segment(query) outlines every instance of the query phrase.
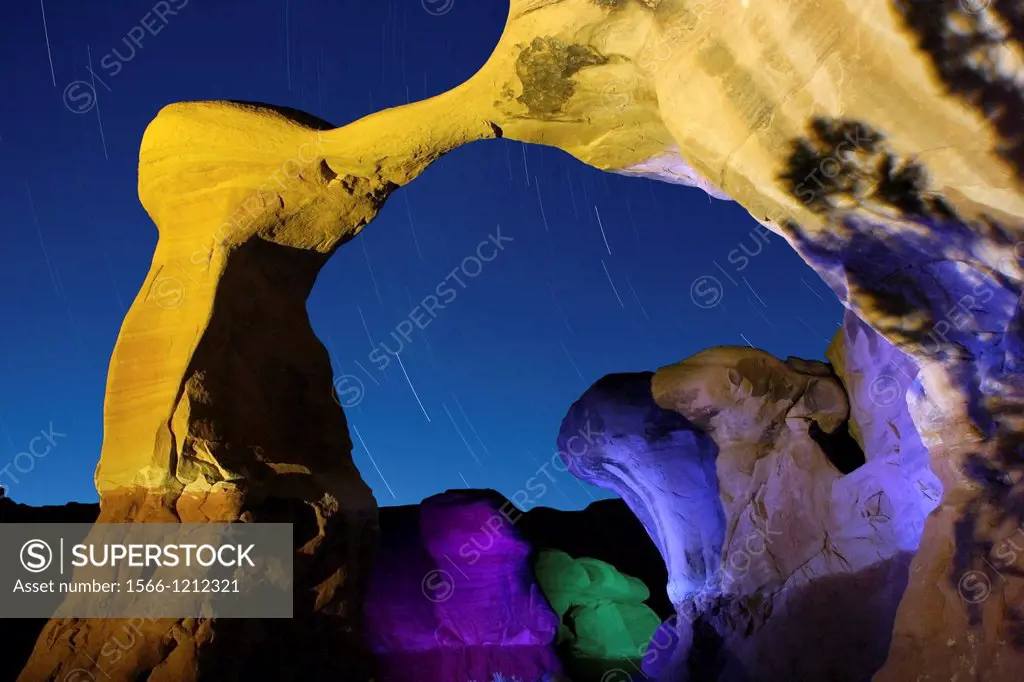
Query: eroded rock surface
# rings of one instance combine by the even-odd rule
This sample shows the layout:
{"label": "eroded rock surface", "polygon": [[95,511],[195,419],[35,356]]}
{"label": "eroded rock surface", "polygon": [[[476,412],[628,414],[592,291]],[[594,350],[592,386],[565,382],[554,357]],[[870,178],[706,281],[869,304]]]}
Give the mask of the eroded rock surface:
{"label": "eroded rock surface", "polygon": [[[376,214],[389,194],[445,151],[443,124],[423,133],[415,122],[435,119],[433,104],[402,111],[412,119],[382,113],[376,123],[336,130],[303,114],[260,106],[217,102],[170,105],[147,128],[140,154],[139,195],[161,233],[150,272],[124,322],[111,359],[104,410],[104,443],[95,479],[101,500],[100,522],[282,521],[295,523],[295,620],[278,622],[189,620],[146,622],[131,653],[105,673],[111,680],[189,680],[210,675],[227,681],[271,672],[279,679],[362,675],[359,650],[360,605],[376,535],[376,503],[353,465],[347,423],[334,394],[329,356],[311,329],[305,303],[319,270],[338,246],[356,235]],[[75,668],[96,672],[102,647],[125,625],[119,621],[53,621],[44,632],[21,678],[26,682],[62,677]],[[496,134],[490,126],[457,123],[445,114],[458,141]],[[408,137],[393,135],[395,129],[407,129]]]}
{"label": "eroded rock surface", "polygon": [[929,520],[888,668],[879,680],[971,678],[1011,679],[1024,662],[1020,625],[1024,583],[1018,563],[994,556],[1024,522],[1021,444],[1024,404],[1021,282],[1024,277],[1024,197],[1021,167],[1024,13],[1018,1],[902,0],[771,0],[766,2],[665,0],[658,3],[537,0],[513,4],[506,36],[494,55],[495,68],[539,39],[546,45],[570,46],[546,52],[548,64],[567,63],[561,55],[587,54],[586,63],[578,70],[543,69],[556,80],[563,75],[557,112],[529,110],[519,97],[537,85],[519,71],[496,108],[520,114],[504,128],[508,137],[559,146],[595,167],[691,184],[739,201],[756,219],[783,236],[832,288],[841,301],[917,365],[927,408],[913,419],[928,443],[943,443],[930,459],[944,486],[939,510]]}
{"label": "eroded rock surface", "polygon": [[[896,630],[893,653],[881,680],[972,678],[1012,680],[1024,661],[1020,609],[1024,577],[997,553],[1023,520],[1021,435],[1024,431],[1024,269],[1024,195],[1021,182],[1021,44],[1024,13],[1018,0],[978,3],[959,0],[711,0],[513,0],[505,33],[487,64],[469,81],[441,97],[378,113],[340,129],[259,107],[222,103],[172,105],[148,129],[140,156],[140,198],[161,231],[151,270],[125,321],[111,363],[105,407],[105,439],[96,481],[103,501],[101,521],[299,519],[308,533],[298,556],[299,612],[329,616],[295,624],[331,636],[354,629],[373,524],[373,501],[351,464],[343,417],[330,400],[330,366],[304,315],[304,298],[329,254],[371,220],[393,188],[409,183],[434,158],[463,143],[499,135],[560,147],[594,167],[698,186],[740,202],[755,218],[784,236],[856,315],[911,358],[921,382],[912,416],[944,488],[939,509],[929,519]],[[164,634],[150,632],[136,659],[118,668],[118,679],[193,679],[220,624],[177,623]],[[660,538],[662,552],[678,564],[669,567],[674,601],[715,574],[715,543],[733,541],[735,529],[720,527],[723,512],[703,498],[687,503],[710,511],[710,527],[687,529],[685,540]],[[101,645],[110,624],[52,623],[25,680],[54,678]],[[290,643],[290,637],[243,627],[254,657],[271,652],[251,642]],[[345,647],[316,647],[331,672],[353,656]],[[235,655],[218,674],[229,680],[251,663]],[[705,475],[703,450],[686,475]],[[635,510],[659,503],[632,499]]]}
{"label": "eroded rock surface", "polygon": [[382,526],[381,547],[366,599],[366,635],[369,648],[376,656],[378,679],[384,682],[474,680],[492,680],[496,673],[529,681],[562,672],[554,649],[558,620],[536,581],[532,569],[532,549],[513,524],[522,513],[494,491],[451,491],[424,500],[420,507]]}
{"label": "eroded rock surface", "polygon": [[[601,500],[577,512],[538,507],[521,512],[495,491],[451,491],[423,504],[438,508],[423,518],[423,505],[380,508],[379,513],[381,536],[367,595],[365,636],[370,650],[393,678],[405,682],[434,669],[447,682],[465,671],[469,679],[492,680],[487,671],[521,675],[523,681],[539,669],[550,670],[552,654],[565,662],[566,651],[555,651],[556,615],[529,598],[527,589],[540,584],[523,565],[523,548],[530,548],[529,569],[539,554],[548,553],[577,556],[605,558],[588,560],[597,566],[627,566],[629,574],[644,577],[629,590],[588,590],[586,603],[591,606],[608,601],[618,612],[619,597],[628,596],[628,611],[655,625],[673,612],[665,594],[665,563],[635,516],[620,499]],[[20,505],[0,494],[0,523],[93,523],[99,515],[98,504],[39,507]],[[46,620],[2,620],[0,627],[6,645],[0,665],[0,681],[17,678]],[[473,599],[466,592],[465,578],[446,556],[430,554],[425,537],[438,537],[438,522],[448,544],[458,545],[447,554],[462,567],[478,554],[496,552],[492,566],[497,565],[499,575],[516,575],[517,581],[510,584],[463,570],[476,579]],[[106,648],[108,667],[115,654],[119,662],[139,639],[142,621],[126,621],[121,630],[115,630]],[[612,622],[612,627],[590,632],[589,645],[603,647],[607,636],[621,633]],[[505,647],[501,643],[516,627],[535,643]],[[447,617],[444,642],[438,640],[440,617],[453,612],[456,618]],[[627,579],[614,570],[615,579],[593,582],[619,584]],[[447,601],[456,602],[447,609],[439,605]],[[654,609],[639,608],[642,600]],[[454,600],[461,585],[461,601]]]}
{"label": "eroded rock surface", "polygon": [[597,434],[585,449],[573,448],[574,456],[566,459],[571,472],[584,480],[613,490],[622,497],[642,522],[664,558],[667,567],[669,598],[677,608],[689,596],[714,583],[720,564],[721,549],[726,527],[716,471],[717,446],[711,439],[678,413],[660,408],[654,401],[650,387],[652,374],[604,376],[572,408],[562,424],[558,444],[559,452],[568,452],[569,440],[584,432]]}
{"label": "eroded rock surface", "polygon": [[560,621],[558,640],[570,663],[581,670],[595,670],[591,675],[595,679],[611,670],[631,665],[636,667],[661,619],[645,602],[651,597],[649,588],[635,577],[626,575],[608,563],[586,557],[574,558],[564,552],[549,549],[538,554],[534,567],[538,582]]}
{"label": "eroded rock surface", "polygon": [[[17,503],[7,497],[4,489],[0,486],[0,523],[94,523],[99,512],[98,505],[75,503],[57,506],[34,507]],[[46,626],[47,619],[1,619],[0,624],[0,638],[4,643],[4,654],[0,659],[0,680],[16,680],[21,672],[41,630]]]}
{"label": "eroded rock surface", "polygon": [[[769,681],[799,679],[868,680],[884,663],[897,607],[907,581],[907,567],[921,537],[925,519],[938,500],[942,489],[928,469],[928,454],[913,428],[898,432],[912,422],[904,395],[914,376],[889,386],[889,374],[911,363],[851,314],[831,353],[842,360],[837,377],[829,365],[792,358],[782,361],[754,348],[714,348],[652,374],[614,375],[597,382],[571,409],[562,425],[561,439],[588,420],[599,437],[588,451],[568,457],[571,471],[586,480],[619,493],[636,512],[663,553],[669,572],[669,591],[678,615],[652,643],[643,664],[665,682],[692,679]],[[704,461],[703,478],[685,474]],[[809,638],[822,644],[809,650]],[[882,388],[898,391],[895,399]]]}

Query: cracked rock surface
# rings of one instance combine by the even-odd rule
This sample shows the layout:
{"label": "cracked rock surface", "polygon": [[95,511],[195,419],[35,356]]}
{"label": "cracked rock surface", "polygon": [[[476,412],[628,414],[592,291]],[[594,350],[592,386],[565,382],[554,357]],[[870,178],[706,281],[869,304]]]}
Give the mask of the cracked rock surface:
{"label": "cracked rock surface", "polygon": [[[651,374],[613,375],[596,382],[571,408],[560,431],[560,446],[582,429],[597,433],[592,446],[583,451],[560,447],[574,475],[620,494],[639,517],[661,551],[669,571],[668,591],[678,615],[667,627],[674,643],[668,652],[656,636],[643,662],[667,682],[687,679],[748,680],[832,679],[869,680],[885,660],[896,610],[906,584],[908,563],[920,540],[925,518],[935,505],[941,489],[927,468],[927,452],[912,428],[907,403],[894,401],[884,410],[870,402],[887,359],[903,363],[907,360],[851,314],[831,349],[841,366],[790,358],[784,362],[760,350],[743,347],[713,348]],[[807,640],[821,643],[809,651]]]}

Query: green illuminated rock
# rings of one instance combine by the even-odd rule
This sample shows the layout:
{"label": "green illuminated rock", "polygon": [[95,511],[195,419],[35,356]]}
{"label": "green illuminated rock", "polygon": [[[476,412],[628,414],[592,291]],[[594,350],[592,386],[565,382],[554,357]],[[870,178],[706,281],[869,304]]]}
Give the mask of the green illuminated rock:
{"label": "green illuminated rock", "polygon": [[661,619],[644,602],[651,596],[647,586],[636,578],[625,575],[608,563],[588,558],[574,559],[562,551],[541,551],[534,566],[538,582],[561,621],[558,641],[577,657],[607,660],[640,658]]}

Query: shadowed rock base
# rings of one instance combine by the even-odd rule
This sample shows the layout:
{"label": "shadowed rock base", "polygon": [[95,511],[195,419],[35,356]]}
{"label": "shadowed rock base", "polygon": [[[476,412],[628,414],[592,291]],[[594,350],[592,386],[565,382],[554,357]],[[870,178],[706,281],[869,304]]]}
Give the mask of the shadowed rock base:
{"label": "shadowed rock base", "polygon": [[253,504],[238,494],[185,494],[178,497],[137,489],[111,492],[104,496],[98,522],[185,523],[238,521],[294,524],[294,619],[62,619],[49,621],[38,638],[27,666],[18,678],[19,682],[109,680],[114,681],[189,682],[195,680],[305,680],[330,675],[340,679],[362,679],[367,672],[357,630],[365,575],[351,572],[351,556],[371,558],[377,533],[375,509],[361,515],[328,512],[314,505],[270,499]]}
{"label": "shadowed rock base", "polygon": [[[375,672],[381,680],[428,682],[491,682],[494,678],[490,671],[506,671],[506,680],[516,679],[528,682],[551,679],[551,671],[561,666],[552,648],[548,646],[476,646],[456,649],[401,653],[375,657]],[[417,671],[414,677],[410,677],[410,671]]]}
{"label": "shadowed rock base", "polygon": [[[855,573],[827,576],[777,596],[763,622],[754,622],[749,611],[749,598],[717,605],[695,623],[693,643],[690,655],[688,680],[726,682],[792,682],[796,680],[840,682],[868,682],[886,660],[895,614],[906,586],[911,554],[904,553]],[[678,682],[669,678],[659,678],[659,682]]]}

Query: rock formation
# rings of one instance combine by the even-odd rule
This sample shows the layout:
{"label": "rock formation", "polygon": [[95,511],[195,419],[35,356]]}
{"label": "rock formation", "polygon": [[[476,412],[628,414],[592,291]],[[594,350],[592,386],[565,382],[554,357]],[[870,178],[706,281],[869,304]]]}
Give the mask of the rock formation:
{"label": "rock formation", "polygon": [[552,550],[562,552],[572,557],[586,557],[613,566],[622,574],[637,578],[647,587],[650,593],[645,602],[663,621],[675,612],[666,592],[667,574],[664,561],[639,520],[621,499],[597,500],[580,511],[565,511],[542,507],[531,508],[516,521],[516,526],[537,552]]}
{"label": "rock formation", "polygon": [[[307,320],[303,301],[329,254],[372,220],[390,192],[415,178],[431,161],[459,144],[499,135],[560,147],[593,167],[691,185],[732,198],[789,241],[849,309],[917,365],[919,382],[912,418],[943,484],[942,500],[926,526],[881,682],[962,677],[1010,680],[1024,661],[1019,622],[1024,577],[996,554],[1021,522],[1024,335],[1020,88],[1023,10],[1019,0],[761,0],[512,0],[507,27],[492,57],[472,79],[442,96],[378,113],[337,130],[297,113],[232,103],[179,104],[164,108],[146,131],[140,155],[139,197],[161,232],[151,269],[123,325],[110,365],[104,417],[105,437],[96,477],[104,521],[295,520],[303,530],[297,557],[297,620],[287,626],[200,621],[162,624],[112,676],[116,680],[195,679],[203,670],[226,680],[268,668],[299,639],[321,655],[293,675],[349,674],[354,654],[349,645],[320,645],[353,637],[374,528],[374,501],[351,463],[344,417],[330,395],[330,365]],[[28,682],[55,677],[94,658],[112,623],[52,622],[23,677]],[[736,539],[709,497],[690,502],[709,512],[709,525],[690,528],[682,542],[694,561],[669,567],[675,602],[715,574],[715,544]],[[677,428],[700,452],[685,475],[705,475],[709,441]],[[814,413],[822,430],[834,416]],[[236,655],[212,655],[224,645]]]}
{"label": "rock formation", "polygon": [[376,656],[376,675],[381,682],[476,680],[490,680],[497,674],[531,681],[562,672],[554,648],[558,616],[553,612],[535,580],[531,564],[532,549],[513,524],[522,513],[494,491],[451,491],[424,500],[418,509],[418,519],[382,525],[381,547],[366,598],[366,635],[369,647]]}
{"label": "rock formation", "polygon": [[700,186],[735,199],[767,226],[783,236],[832,288],[842,302],[918,365],[922,400],[915,404],[912,420],[929,447],[943,490],[940,506],[930,519],[895,630],[892,655],[879,681],[963,677],[1010,679],[1024,662],[1019,624],[1024,581],[1018,568],[996,555],[1023,521],[1021,440],[1024,392],[1021,285],[1024,262],[1021,91],[1024,10],[1018,0],[869,0],[740,2],[537,0],[513,3],[506,35],[483,72],[516,54],[516,71],[496,109],[519,114],[514,123],[495,117],[508,137],[559,146],[595,167]]}
{"label": "rock formation", "polygon": [[94,523],[98,515],[98,506],[94,504],[78,503],[69,503],[64,505],[35,507],[17,503],[7,496],[5,490],[0,486],[0,523]]}
{"label": "rock formation", "polygon": [[557,549],[539,552],[534,567],[538,582],[560,621],[558,637],[564,659],[573,680],[606,679],[608,672],[627,666],[637,667],[654,632],[661,624],[660,617],[645,603],[650,596],[650,590],[641,580],[624,574],[608,563],[587,557],[575,558]]}
{"label": "rock formation", "polygon": [[[533,577],[537,556],[558,555],[588,576],[568,554],[583,557],[600,556],[617,564],[590,558],[580,563],[596,567],[594,583],[601,586],[626,584],[629,589],[589,589],[582,600],[588,614],[606,607],[638,615],[653,627],[672,612],[665,595],[665,564],[635,516],[621,500],[600,500],[577,512],[538,507],[522,512],[494,490],[448,491],[414,506],[380,508],[380,540],[364,604],[366,648],[374,655],[375,680],[427,680],[428,673],[441,680],[491,680],[494,672],[532,682],[544,671],[552,674],[566,664],[578,664],[572,652],[554,648],[558,615],[546,605],[559,598]],[[94,523],[99,513],[98,504],[78,504],[48,507],[21,506],[0,494],[0,523]],[[0,620],[5,649],[0,664],[0,680],[16,680],[46,620]],[[589,630],[581,661],[599,649],[623,648],[611,641],[623,634],[612,617],[608,627]],[[130,626],[116,633],[107,650],[121,655],[140,635]],[[624,577],[616,569],[621,565],[647,578],[643,581]],[[644,625],[636,636],[646,643],[651,634]],[[655,605],[655,611],[640,606],[642,601]],[[629,653],[639,660],[638,645]],[[603,670],[591,675],[597,681]],[[537,600],[538,586],[544,599]]]}
{"label": "rock formation", "polygon": [[[134,680],[145,671],[151,680],[188,680],[208,672],[228,681],[255,671],[278,670],[282,680],[329,674],[358,677],[360,604],[376,535],[376,503],[351,461],[351,443],[344,415],[334,393],[329,356],[312,331],[304,304],[320,268],[338,246],[356,235],[376,214],[390,192],[409,181],[455,143],[496,134],[488,124],[457,123],[444,99],[390,112],[339,130],[297,112],[226,102],[171,105],[148,126],[140,153],[139,195],[161,233],[150,272],[124,322],[110,364],[104,414],[104,443],[95,479],[101,500],[100,522],[286,521],[296,523],[296,621],[287,623],[192,620],[150,622],[132,658],[105,672],[115,680]],[[51,623],[22,677],[27,682],[59,676],[72,669],[94,670],[102,646],[123,623],[67,621]],[[264,644],[244,647],[247,656],[216,654],[239,639]],[[312,653],[297,660],[291,654],[299,644]]]}
{"label": "rock formation", "polygon": [[[546,36],[592,51],[598,64],[583,71],[561,115],[583,121],[602,93],[635,121],[645,109],[671,133],[672,145],[641,162],[599,132],[584,146],[576,129],[571,141],[556,140],[557,133],[506,127],[508,136],[557,144],[595,166],[670,178],[697,176],[742,204],[755,217],[787,239],[851,310],[909,356],[919,368],[927,412],[913,412],[913,421],[928,443],[944,444],[932,452],[932,464],[944,484],[941,505],[930,519],[896,626],[892,654],[878,681],[953,678],[1011,679],[1024,662],[1019,622],[1024,583],[1018,567],[997,555],[1024,519],[1021,470],[1022,386],[1021,302],[1024,196],[1021,191],[1021,5],[1014,0],[968,3],[951,0],[870,0],[866,2],[664,2],[533,3],[529,17],[538,26],[549,11]],[[575,7],[574,20],[554,26],[559,5]]]}
{"label": "rock formation", "polygon": [[[59,506],[33,507],[17,503],[7,497],[4,489],[0,486],[0,523],[94,523],[98,515],[98,505],[71,503]],[[40,632],[47,623],[46,619],[0,619],[0,639],[4,644],[4,652],[0,660],[0,680],[16,680],[23,668]]]}
{"label": "rock formation", "polygon": [[[654,640],[644,659],[645,669],[665,682],[689,679],[762,682],[797,679],[868,680],[884,663],[897,606],[907,581],[907,564],[921,537],[925,518],[938,501],[940,488],[927,466],[927,452],[912,427],[907,405],[890,394],[903,395],[913,376],[909,361],[850,313],[833,349],[840,377],[826,364],[790,358],[784,362],[752,348],[715,348],[651,374],[613,375],[598,382],[568,411],[558,442],[574,475],[621,494],[642,521],[663,555],[669,571],[668,591],[678,614]],[[591,448],[570,450],[566,443],[585,423],[597,436]],[[901,383],[886,373],[909,370]]]}

